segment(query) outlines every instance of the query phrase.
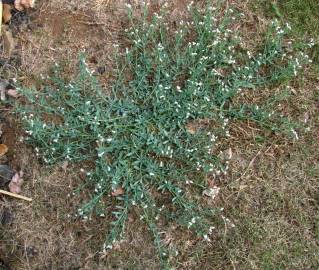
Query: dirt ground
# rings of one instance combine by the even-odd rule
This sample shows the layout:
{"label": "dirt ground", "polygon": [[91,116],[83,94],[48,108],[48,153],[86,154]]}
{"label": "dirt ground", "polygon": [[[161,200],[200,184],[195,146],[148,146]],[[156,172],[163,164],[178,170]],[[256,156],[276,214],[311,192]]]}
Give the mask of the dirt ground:
{"label": "dirt ground", "polygon": [[[294,89],[295,93],[285,111],[302,120],[307,113],[312,128],[298,143],[278,137],[262,143],[252,144],[256,137],[268,136],[253,126],[239,124],[232,127],[235,135],[230,146],[233,150],[234,158],[230,175],[220,183],[221,195],[217,203],[225,207],[225,213],[235,221],[237,228],[232,236],[217,236],[211,244],[205,244],[177,226],[166,229],[165,240],[179,252],[171,260],[176,269],[313,269],[318,258],[318,219],[310,218],[318,214],[318,159],[317,144],[319,139],[318,98],[318,77],[310,73],[305,81],[296,83]],[[71,165],[65,170],[59,166],[47,168],[38,163],[33,148],[20,141],[23,132],[11,111],[11,105],[0,105],[1,128],[1,143],[8,145],[9,151],[0,164],[7,164],[15,170],[22,170],[26,173],[23,194],[34,199],[31,203],[0,196],[0,212],[2,216],[0,227],[0,269],[24,270],[31,269],[160,269],[151,236],[146,233],[147,228],[131,213],[126,239],[110,253],[99,253],[108,227],[108,218],[94,218],[88,221],[73,220],[70,216],[77,208],[79,199],[69,196],[80,181],[78,166]],[[36,8],[25,15],[17,15],[13,17],[11,28],[18,44],[11,59],[0,58],[1,78],[15,78],[23,85],[37,85],[38,79],[46,73],[55,62],[63,63],[70,74],[75,72],[79,53],[85,52],[90,67],[95,71],[101,83],[107,85],[112,78],[112,59],[113,45],[123,43],[123,31],[127,25],[124,3],[136,4],[140,1],[110,1],[104,0],[86,1],[70,1],[64,0],[50,1],[38,0]],[[257,17],[247,11],[244,25],[240,28],[246,36],[263,29],[266,19]],[[173,1],[172,13],[179,17],[188,1]],[[229,1],[242,9],[246,8],[248,1]],[[280,264],[281,261],[291,261],[293,264]],[[261,96],[257,94],[251,98],[257,99]]]}

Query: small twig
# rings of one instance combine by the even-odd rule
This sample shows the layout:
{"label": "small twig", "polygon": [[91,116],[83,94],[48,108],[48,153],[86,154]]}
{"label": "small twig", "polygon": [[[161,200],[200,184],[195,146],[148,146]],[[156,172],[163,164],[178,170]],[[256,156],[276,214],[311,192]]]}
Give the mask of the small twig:
{"label": "small twig", "polygon": [[107,25],[105,23],[101,23],[93,21],[94,22],[82,21],[78,21],[78,22],[86,25],[95,26],[103,25],[103,26]]}
{"label": "small twig", "polygon": [[30,198],[20,195],[10,192],[0,189],[0,193],[3,194],[16,198],[24,200],[31,202],[32,200],[32,198]]}

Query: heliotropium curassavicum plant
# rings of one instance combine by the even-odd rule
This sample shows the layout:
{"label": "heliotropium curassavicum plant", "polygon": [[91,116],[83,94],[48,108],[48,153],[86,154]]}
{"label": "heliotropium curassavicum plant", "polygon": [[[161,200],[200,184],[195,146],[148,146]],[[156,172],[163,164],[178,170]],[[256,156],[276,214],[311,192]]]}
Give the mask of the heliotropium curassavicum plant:
{"label": "heliotropium curassavicum plant", "polygon": [[[88,219],[94,214],[103,217],[109,215],[105,206],[111,194],[116,194],[110,231],[104,245],[104,249],[112,249],[114,243],[124,237],[125,227],[130,210],[135,207],[139,210],[141,220],[146,222],[153,234],[161,259],[165,259],[167,253],[158,231],[158,223],[162,218],[183,225],[207,241],[220,221],[227,226],[235,225],[221,214],[222,209],[205,206],[199,196],[206,187],[208,177],[217,177],[222,174],[227,174],[228,162],[219,157],[220,149],[227,149],[227,138],[231,136],[230,122],[251,119],[263,128],[296,136],[294,124],[273,112],[269,106],[259,107],[253,104],[232,104],[233,98],[245,91],[251,91],[294,78],[309,58],[302,52],[285,51],[284,38],[289,26],[281,27],[277,21],[272,22],[265,36],[265,42],[256,46],[255,54],[242,48],[240,36],[232,30],[232,25],[242,16],[231,9],[215,8],[210,5],[202,10],[198,7],[188,6],[190,17],[176,25],[168,23],[164,11],[160,14],[149,14],[145,5],[143,19],[134,18],[129,6],[130,27],[125,30],[130,44],[127,48],[118,47],[116,55],[116,80],[108,91],[102,88],[81,56],[78,76],[71,80],[63,79],[58,65],[42,90],[20,89],[28,101],[17,109],[25,125],[28,142],[34,146],[39,157],[48,165],[66,161],[75,162],[95,160],[95,169],[87,173],[87,180],[81,189],[90,190],[90,199],[81,205],[76,214],[78,218]],[[162,205],[161,196],[169,199],[170,203]],[[52,115],[56,121],[48,121]]]}

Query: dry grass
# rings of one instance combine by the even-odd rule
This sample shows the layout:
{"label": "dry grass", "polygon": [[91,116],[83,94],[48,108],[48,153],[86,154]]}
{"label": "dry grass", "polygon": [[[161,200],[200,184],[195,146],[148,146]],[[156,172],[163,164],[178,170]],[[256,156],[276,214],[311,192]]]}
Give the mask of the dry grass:
{"label": "dry grass", "polygon": [[[319,138],[319,109],[318,80],[309,69],[304,79],[295,82],[292,97],[282,102],[282,112],[302,120],[308,115],[310,131],[302,135],[299,141],[293,142],[282,139],[276,139],[270,134],[266,134],[249,125],[233,125],[233,134],[237,134],[232,140],[233,157],[232,172],[229,176],[215,183],[221,187],[221,194],[216,204],[225,206],[225,212],[236,224],[235,232],[229,235],[221,231],[209,245],[192,237],[186,232],[177,227],[166,228],[165,240],[170,247],[178,252],[178,256],[170,258],[176,269],[317,269],[319,258],[319,218],[318,213],[319,199],[318,195],[319,159],[316,142]],[[13,224],[0,227],[0,257],[11,265],[13,269],[158,269],[151,238],[134,214],[130,218],[128,238],[111,253],[103,254],[96,253],[104,239],[104,232],[108,225],[108,219],[97,219],[86,222],[69,220],[68,215],[76,208],[77,202],[67,197],[79,180],[77,167],[69,167],[66,172],[59,168],[48,169],[40,166],[35,159],[32,151],[16,140],[10,147],[10,163],[16,169],[22,168],[28,177],[22,193],[35,199],[32,204],[3,198],[0,203],[1,207],[6,207],[14,216]],[[111,77],[107,70],[112,64],[110,53],[113,44],[121,41],[121,31],[124,26],[123,7],[124,1],[101,0],[91,1],[59,1],[38,1],[39,7],[34,15],[34,22],[41,26],[32,32],[21,32],[19,36],[22,64],[18,73],[21,80],[26,84],[36,83],[39,75],[46,72],[53,63],[61,61],[67,63],[68,71],[72,74],[78,53],[85,50],[93,68],[106,66],[106,72],[99,77],[106,85]],[[248,9],[250,1],[229,1],[247,14],[242,25],[238,25],[238,31],[244,32],[247,47],[251,46],[256,37],[255,33],[263,32],[267,19]],[[173,1],[177,8],[183,7],[186,1]],[[275,89],[269,89],[261,95],[266,96],[273,95]],[[246,97],[258,100],[260,95]],[[8,136],[1,139],[9,144]]]}

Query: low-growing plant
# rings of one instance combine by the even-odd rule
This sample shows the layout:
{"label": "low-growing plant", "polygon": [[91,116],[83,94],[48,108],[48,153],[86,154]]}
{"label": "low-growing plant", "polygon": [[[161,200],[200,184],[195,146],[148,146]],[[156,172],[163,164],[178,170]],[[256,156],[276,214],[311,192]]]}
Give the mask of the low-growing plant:
{"label": "low-growing plant", "polygon": [[[63,78],[63,72],[58,65],[42,89],[20,89],[27,100],[17,108],[25,126],[28,142],[35,147],[36,154],[47,164],[51,165],[66,161],[77,162],[90,160],[95,162],[95,169],[87,173],[87,181],[74,192],[79,195],[84,190],[89,192],[89,199],[81,205],[76,214],[79,218],[88,219],[94,213],[102,217],[107,215],[105,204],[113,193],[114,205],[112,213],[114,217],[103,249],[111,249],[124,235],[129,212],[133,207],[139,210],[141,220],[145,221],[153,235],[164,267],[168,253],[158,231],[158,222],[163,219],[178,223],[193,231],[205,240],[210,241],[210,236],[219,223],[229,226],[235,225],[222,214],[222,209],[210,207],[202,203],[200,194],[207,188],[207,178],[226,174],[230,164],[219,156],[221,150],[227,149],[227,138],[231,137],[230,122],[251,119],[263,128],[297,137],[294,124],[286,118],[279,117],[267,103],[262,107],[252,104],[234,104],[234,97],[246,91],[252,91],[291,80],[308,60],[307,56],[301,52],[296,54],[285,49],[284,36],[290,26],[282,27],[275,20],[270,26],[263,44],[256,48],[255,54],[242,48],[240,36],[232,28],[233,24],[242,15],[232,10],[209,5],[203,9],[189,5],[188,10],[192,16],[176,26],[167,19],[165,11],[150,15],[145,5],[143,19],[135,19],[129,6],[130,28],[126,30],[129,46],[116,48],[116,79],[110,89],[103,89],[81,56],[78,76],[71,80]],[[166,204],[162,205],[163,197]]]}

